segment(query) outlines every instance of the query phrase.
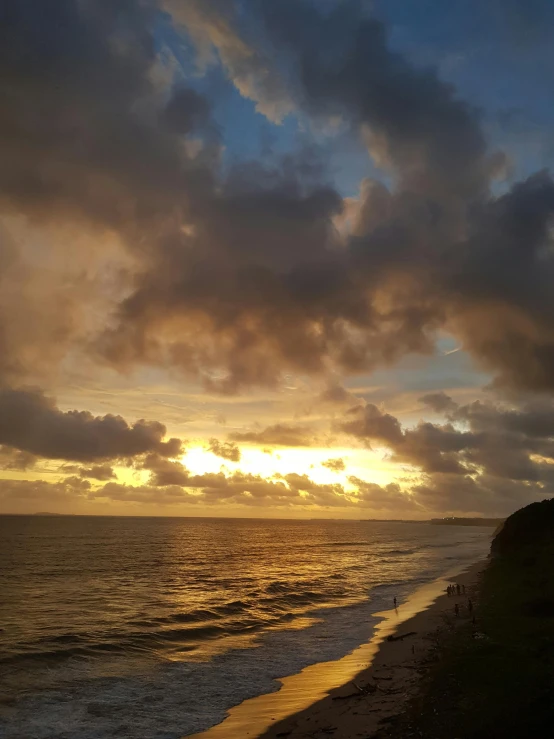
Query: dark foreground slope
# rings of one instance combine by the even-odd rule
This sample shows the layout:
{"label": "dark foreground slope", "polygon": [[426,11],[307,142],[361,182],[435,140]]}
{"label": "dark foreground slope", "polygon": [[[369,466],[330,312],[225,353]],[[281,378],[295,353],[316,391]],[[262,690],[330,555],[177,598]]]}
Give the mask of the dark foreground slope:
{"label": "dark foreground slope", "polygon": [[554,499],[528,506],[509,517],[493,541],[490,562],[484,573],[476,606],[476,624],[469,622],[443,637],[437,663],[424,680],[423,691],[405,716],[379,733],[379,737],[424,737],[428,739],[514,739],[554,737]]}

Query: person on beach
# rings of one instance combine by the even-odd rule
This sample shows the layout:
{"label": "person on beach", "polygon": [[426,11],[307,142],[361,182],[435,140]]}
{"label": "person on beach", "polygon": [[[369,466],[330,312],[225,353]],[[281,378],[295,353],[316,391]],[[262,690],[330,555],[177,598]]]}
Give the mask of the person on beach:
{"label": "person on beach", "polygon": [[397,608],[397,599],[395,596],[393,600],[395,611]]}
{"label": "person on beach", "polygon": [[451,595],[451,588],[449,584],[446,589],[447,595],[449,598]]}
{"label": "person on beach", "polygon": [[461,593],[461,589],[459,584],[456,584],[456,589],[458,597]]}
{"label": "person on beach", "polygon": [[466,595],[465,594],[466,590],[465,588],[465,585],[462,584],[462,594]]}
{"label": "person on beach", "polygon": [[468,598],[468,605],[467,603],[468,611],[471,615],[473,611],[473,604],[471,600],[471,599]]}
{"label": "person on beach", "polygon": [[454,607],[455,616],[458,617],[459,615],[459,606],[457,602]]}

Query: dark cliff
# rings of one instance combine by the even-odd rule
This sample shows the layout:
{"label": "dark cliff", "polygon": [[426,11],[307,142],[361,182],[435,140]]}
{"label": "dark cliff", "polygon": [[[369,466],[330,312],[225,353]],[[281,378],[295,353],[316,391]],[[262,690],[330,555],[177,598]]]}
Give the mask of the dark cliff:
{"label": "dark cliff", "polygon": [[554,498],[531,504],[517,511],[506,519],[494,538],[491,547],[491,554],[496,557],[533,557],[552,556],[554,548]]}

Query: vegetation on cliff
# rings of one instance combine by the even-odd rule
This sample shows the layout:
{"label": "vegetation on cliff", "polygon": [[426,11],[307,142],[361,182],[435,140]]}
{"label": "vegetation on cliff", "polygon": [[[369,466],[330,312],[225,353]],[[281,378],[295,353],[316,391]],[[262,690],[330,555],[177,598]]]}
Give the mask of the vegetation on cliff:
{"label": "vegetation on cliff", "polygon": [[475,625],[469,620],[443,640],[438,661],[411,713],[381,736],[401,737],[418,736],[428,739],[523,739],[529,737],[541,738],[554,736],[554,500],[547,500],[521,509],[508,518],[493,540],[490,561],[483,574],[478,595]]}

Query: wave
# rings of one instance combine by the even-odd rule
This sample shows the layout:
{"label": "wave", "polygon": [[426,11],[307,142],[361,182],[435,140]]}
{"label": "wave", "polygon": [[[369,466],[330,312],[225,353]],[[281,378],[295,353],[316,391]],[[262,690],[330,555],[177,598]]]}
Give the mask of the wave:
{"label": "wave", "polygon": [[[20,651],[0,657],[0,664],[8,665],[23,661],[35,660],[49,662],[57,662],[74,658],[90,659],[109,654],[127,654],[133,651],[155,650],[161,643],[179,643],[184,647],[188,646],[191,652],[199,642],[242,631],[249,631],[252,627],[252,623],[246,623],[241,626],[226,626],[208,625],[191,628],[179,629],[169,629],[158,631],[132,632],[125,634],[122,639],[87,643],[86,645],[71,643],[68,636],[66,648],[34,649],[28,647]],[[61,640],[53,639],[54,644]]]}
{"label": "wave", "polygon": [[408,549],[394,549],[388,550],[381,552],[379,552],[379,556],[407,556],[415,553],[420,550],[417,548],[412,548]]}
{"label": "wave", "polygon": [[433,549],[438,548],[438,549],[458,547],[468,542],[458,541],[452,541],[454,542],[436,543],[431,543],[426,546],[427,549]]}
{"label": "wave", "polygon": [[337,542],[329,542],[313,545],[314,547],[319,548],[354,547],[370,547],[374,546],[374,542],[364,541],[341,541]]}
{"label": "wave", "polygon": [[[121,631],[116,634],[105,634],[103,640],[101,634],[64,634],[18,645],[7,654],[0,656],[0,664],[7,665],[30,661],[59,662],[72,659],[93,659],[109,654],[128,654],[132,652],[158,652],[165,645],[179,646],[179,651],[186,652],[196,650],[201,643],[221,638],[259,632],[265,629],[288,623],[303,614],[294,610],[290,605],[320,605],[325,599],[324,594],[307,593],[305,594],[289,594],[287,598],[275,606],[273,614],[250,616],[224,621],[198,623],[189,627],[160,628],[160,619],[152,619],[159,627],[140,631]],[[199,618],[201,613],[208,616],[212,611],[197,612],[189,614],[176,614],[164,620],[164,624],[190,622],[190,618]],[[240,607],[238,601],[230,605],[236,610]]]}

